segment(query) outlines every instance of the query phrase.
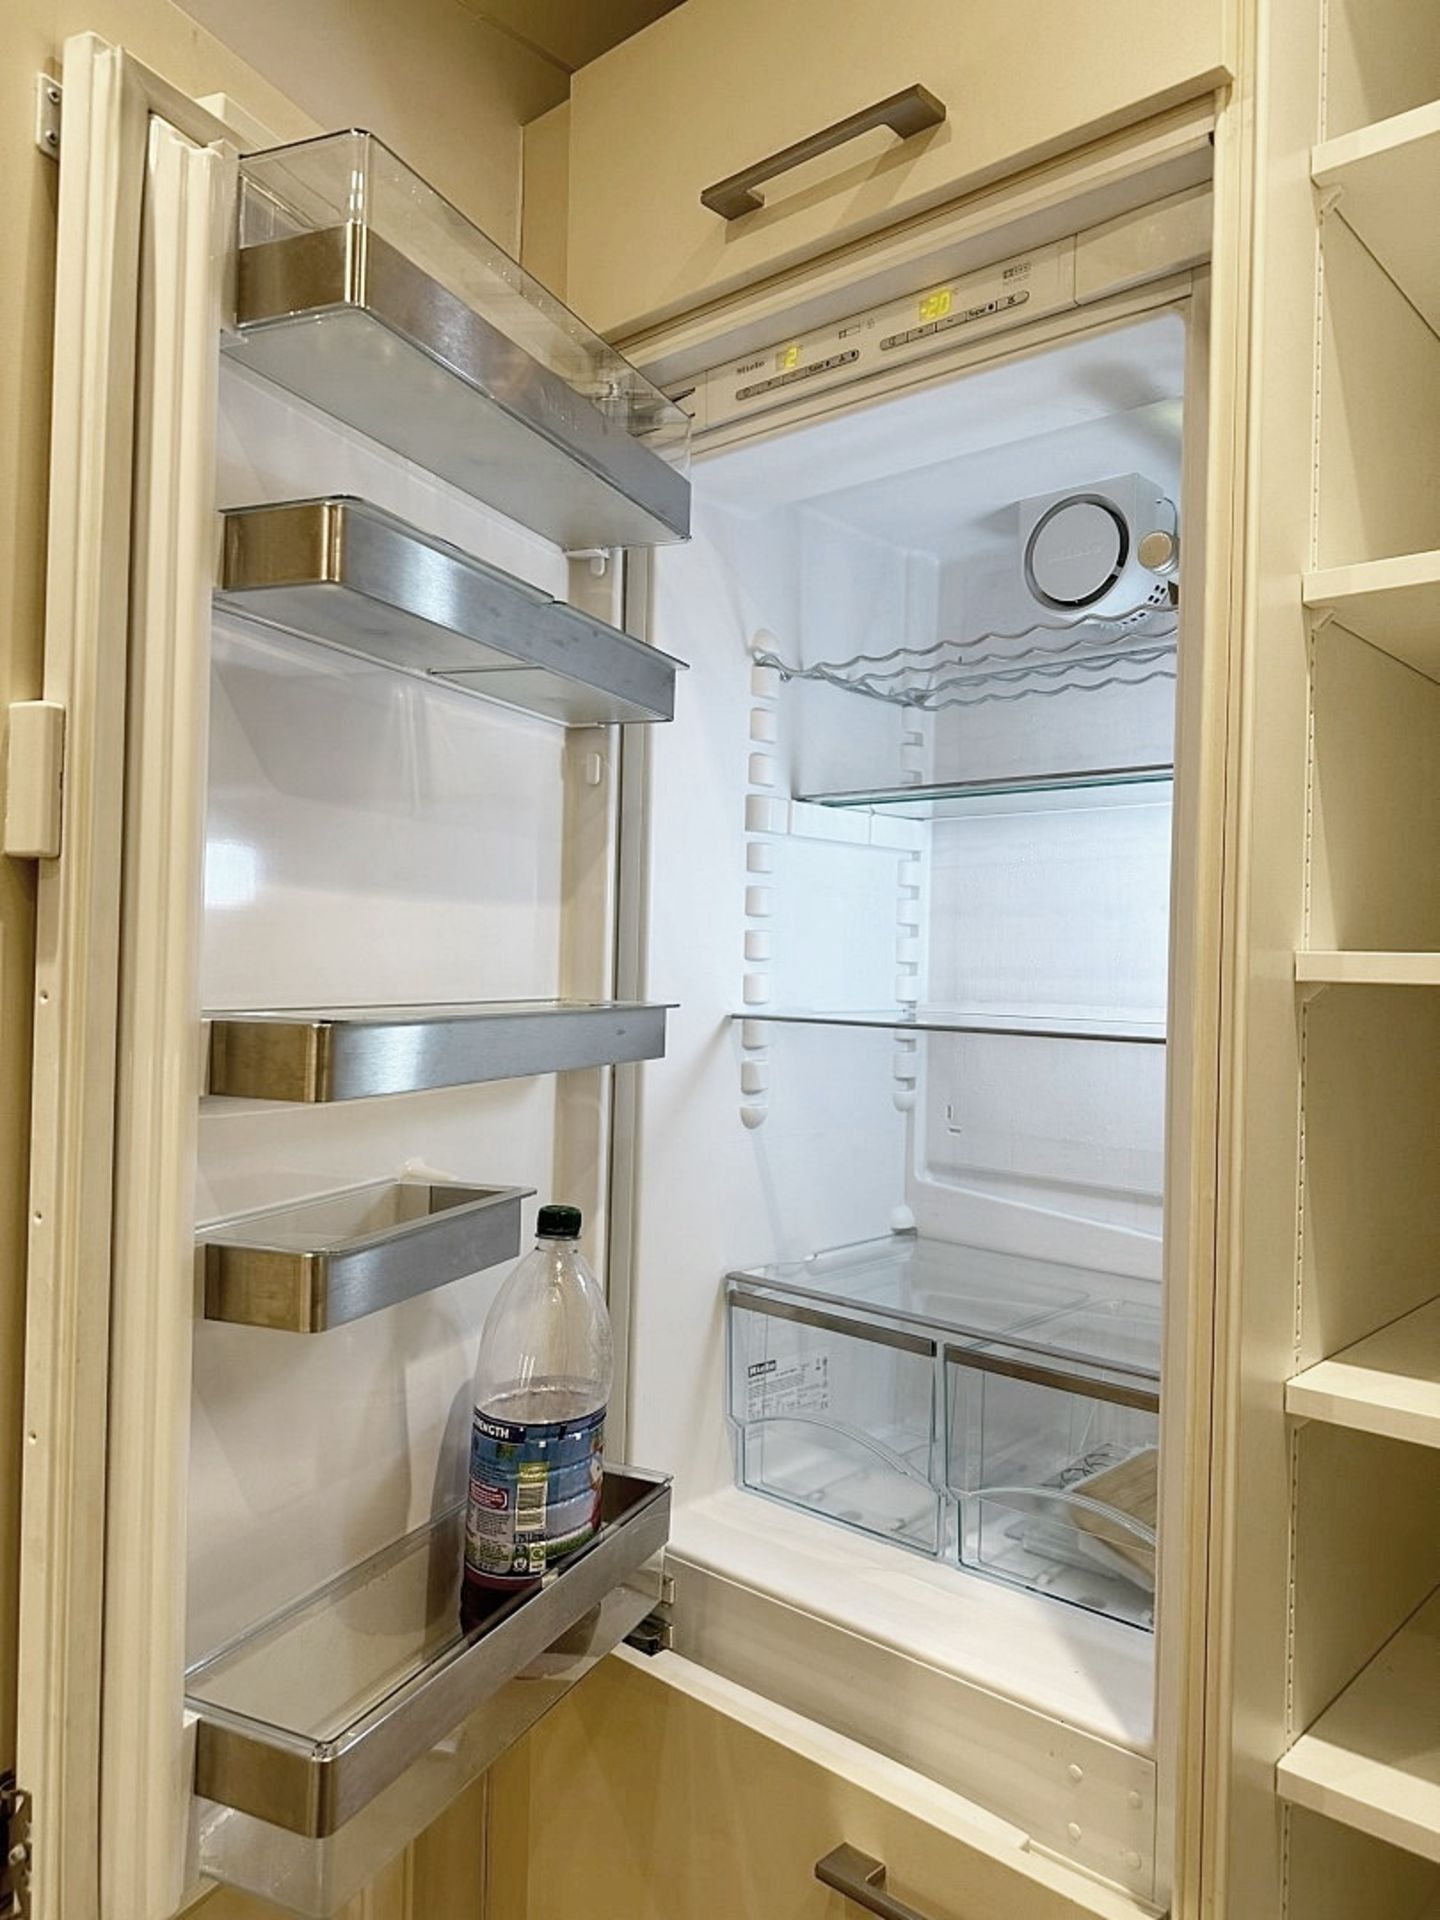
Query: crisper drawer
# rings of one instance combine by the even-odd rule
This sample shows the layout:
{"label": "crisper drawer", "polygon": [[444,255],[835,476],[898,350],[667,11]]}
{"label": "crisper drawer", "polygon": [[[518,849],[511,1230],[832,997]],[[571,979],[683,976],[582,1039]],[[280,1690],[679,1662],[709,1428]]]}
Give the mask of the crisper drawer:
{"label": "crisper drawer", "polygon": [[959,1502],[957,1542],[960,1562],[1005,1580],[1147,1627],[1153,1620],[1158,1479],[1158,1378],[1140,1354],[1146,1344],[1141,1330],[1136,1337],[1137,1359],[1089,1360],[1030,1346],[949,1344],[944,1350],[947,1483]]}
{"label": "crisper drawer", "polygon": [[733,1286],[729,1294],[730,1414],[738,1435],[739,1474],[742,1485],[891,1541],[934,1555],[942,1546],[943,1500],[932,1474],[937,1346],[933,1339],[899,1328],[851,1318]]}
{"label": "crisper drawer", "polygon": [[[838,8],[821,0],[691,0],[573,76],[571,91],[568,299],[591,326],[617,337],[1213,88],[1225,72],[1220,0],[1155,0],[1143,10],[1128,0],[1034,0],[1022,7],[1005,0],[915,0],[901,11],[865,0]],[[911,96],[895,116],[901,129],[927,117],[916,85],[944,106],[944,121],[903,137],[883,126],[830,145],[812,138],[901,93]],[[701,202],[701,194],[748,172],[763,205],[730,217]],[[768,173],[759,163],[814,143],[819,155]],[[744,180],[710,197],[735,209],[748,196]]]}

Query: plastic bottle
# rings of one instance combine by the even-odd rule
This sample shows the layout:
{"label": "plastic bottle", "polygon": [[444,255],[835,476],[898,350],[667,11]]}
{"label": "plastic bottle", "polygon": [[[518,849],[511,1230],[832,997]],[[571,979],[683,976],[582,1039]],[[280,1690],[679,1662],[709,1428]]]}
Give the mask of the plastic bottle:
{"label": "plastic bottle", "polygon": [[612,1341],[604,1294],[579,1251],[580,1210],[551,1204],[539,1210],[536,1246],[499,1290],[484,1324],[475,1381],[465,1553],[465,1610],[472,1615],[493,1606],[497,1593],[521,1591],[592,1537],[599,1523],[605,1414],[612,1380]]}

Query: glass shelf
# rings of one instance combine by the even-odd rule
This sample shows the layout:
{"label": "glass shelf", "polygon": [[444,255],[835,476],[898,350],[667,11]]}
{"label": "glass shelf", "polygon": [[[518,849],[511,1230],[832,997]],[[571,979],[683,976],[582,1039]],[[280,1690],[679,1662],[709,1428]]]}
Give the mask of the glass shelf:
{"label": "glass shelf", "polygon": [[353,129],[250,155],[241,160],[235,330],[222,341],[226,355],[567,548],[660,544],[688,537],[688,417],[371,134]]}
{"label": "glass shelf", "polygon": [[206,1319],[301,1333],[317,1333],[367,1315],[515,1257],[519,1253],[521,1203],[534,1189],[477,1187],[411,1180],[381,1182],[304,1200],[201,1229]]}
{"label": "glass shelf", "polygon": [[215,601],[222,609],[444,684],[571,725],[670,720],[678,663],[658,650],[360,499],[338,496],[233,509],[224,513],[221,578]]}
{"label": "glass shelf", "polygon": [[1165,1022],[1109,1017],[978,1012],[973,1010],[917,1008],[913,1013],[898,1009],[857,1010],[775,1009],[755,1007],[733,1013],[731,1019],[782,1024],[860,1028],[915,1033],[956,1033],[1153,1045],[1165,1045]]}
{"label": "glass shelf", "polygon": [[[483,1770],[556,1696],[554,1687],[531,1686],[529,1715],[509,1690],[593,1661],[616,1645],[656,1604],[659,1583],[645,1567],[669,1537],[669,1480],[618,1467],[605,1472],[601,1528],[594,1539],[526,1595],[500,1597],[490,1615],[466,1631],[459,1621],[465,1509],[462,1503],[202,1660],[186,1674],[186,1706],[197,1718],[194,1787],[201,1798],[313,1842],[335,1835],[437,1749],[466,1751],[467,1778]],[[484,1738],[485,1715],[498,1737]],[[465,1783],[450,1777],[451,1796]],[[234,1865],[227,1877],[245,1885]]]}
{"label": "glass shelf", "polygon": [[656,1058],[664,1055],[666,1006],[612,1002],[514,1001],[431,1006],[223,1011],[210,1015],[208,1094],[246,1099],[317,1103],[405,1093]]}
{"label": "glass shelf", "polygon": [[838,809],[882,812],[904,818],[927,819],[961,816],[969,813],[1002,810],[1003,804],[1082,796],[1091,804],[1133,804],[1135,798],[1149,798],[1145,793],[1133,796],[1131,789],[1168,788],[1173,782],[1173,768],[1168,763],[1011,776],[982,780],[927,783],[799,795],[809,804]]}

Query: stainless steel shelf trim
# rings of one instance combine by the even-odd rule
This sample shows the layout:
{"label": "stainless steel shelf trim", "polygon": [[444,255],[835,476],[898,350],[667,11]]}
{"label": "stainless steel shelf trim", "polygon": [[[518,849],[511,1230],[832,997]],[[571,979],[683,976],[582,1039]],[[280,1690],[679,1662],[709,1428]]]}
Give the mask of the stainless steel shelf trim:
{"label": "stainless steel shelf trim", "polygon": [[[490,1620],[398,1686],[335,1737],[314,1739],[212,1704],[198,1691],[207,1674],[246,1643],[236,1642],[191,1669],[187,1705],[197,1716],[194,1789],[198,1795],[316,1840],[334,1833],[440,1741],[453,1734],[505,1686],[580,1624],[663,1547],[668,1537],[671,1499],[669,1479],[627,1467],[606,1471],[606,1521],[592,1543],[555,1572],[539,1591],[503,1605]],[[255,1636],[283,1625],[287,1619],[352,1590],[369,1568],[413,1547],[428,1532],[450,1553],[451,1576],[459,1574],[464,1507],[456,1508],[259,1630]]]}
{"label": "stainless steel shelf trim", "polygon": [[[1153,1414],[1159,1414],[1159,1391],[1152,1386],[1128,1385],[1114,1379],[1097,1379],[1075,1367],[1049,1366],[972,1347],[946,1345],[945,1363]],[[1154,1379],[1140,1370],[1120,1363],[1097,1361],[1084,1363],[1105,1368],[1107,1373],[1132,1375],[1138,1379]],[[1003,1344],[1008,1347],[1024,1344],[1007,1338]],[[1035,1352],[1048,1351],[1037,1346]]]}
{"label": "stainless steel shelf trim", "polygon": [[[473,493],[476,478],[461,446],[445,452],[447,437],[435,431],[436,418],[453,400],[445,381],[420,380],[388,353],[388,383],[377,366],[356,364],[353,378],[335,380],[337,343],[332,343],[328,368],[319,364],[325,350],[314,337],[284,349],[277,336],[315,328],[326,316],[370,323],[421,356],[434,374],[448,376],[612,495],[608,517],[598,493],[586,490],[594,518],[591,545],[666,542],[689,537],[690,482],[663,458],[362,223],[352,221],[239,250],[235,331],[223,340],[226,353]],[[488,502],[567,545],[585,544],[582,527],[535,473],[506,475],[503,462],[486,466]]]}
{"label": "stainless steel shelf trim", "polygon": [[733,1286],[728,1297],[732,1306],[759,1314],[798,1323],[911,1353],[926,1358],[933,1358],[937,1352],[936,1342],[898,1329],[859,1319],[852,1320],[793,1302],[777,1300]]}
{"label": "stainless steel shelf trim", "polygon": [[226,510],[217,605],[355,654],[570,724],[668,720],[673,716],[675,675],[681,663],[517,578],[357,498],[335,496]]}
{"label": "stainless steel shelf trim", "polygon": [[[535,1189],[478,1187],[415,1181],[386,1181],[310,1199],[202,1230],[199,1254],[204,1271],[206,1319],[306,1334],[321,1332],[381,1310],[517,1256],[519,1251],[521,1204]],[[365,1217],[385,1212],[387,1204],[399,1217],[387,1226],[364,1228]]]}
{"label": "stainless steel shelf trim", "polygon": [[664,1054],[666,1010],[662,1005],[556,1002],[481,1003],[441,1007],[224,1011],[211,1015],[208,1093],[216,1096],[312,1103],[397,1094],[656,1058]]}

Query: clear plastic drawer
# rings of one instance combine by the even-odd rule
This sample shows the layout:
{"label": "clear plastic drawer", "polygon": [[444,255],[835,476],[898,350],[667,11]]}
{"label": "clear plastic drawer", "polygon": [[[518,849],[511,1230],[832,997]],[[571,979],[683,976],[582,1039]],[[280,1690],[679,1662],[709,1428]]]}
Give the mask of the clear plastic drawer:
{"label": "clear plastic drawer", "polygon": [[937,1342],[910,1329],[852,1318],[732,1283],[729,1290],[729,1411],[738,1436],[739,1476],[743,1486],[933,1556],[941,1551],[945,1503],[934,1469]]}
{"label": "clear plastic drawer", "polygon": [[961,1563],[1083,1606],[1147,1625],[1153,1616],[1158,1478],[1158,1310],[1130,1297],[1086,1306],[1001,1343],[947,1344],[944,1351],[946,1483],[960,1502],[958,1544]]}

